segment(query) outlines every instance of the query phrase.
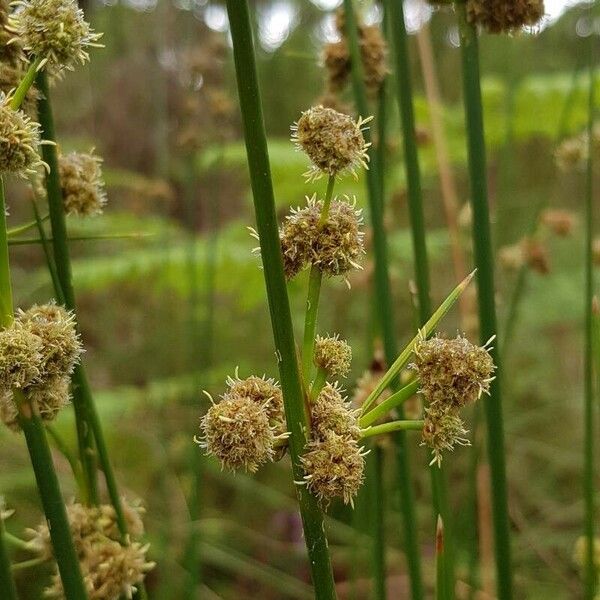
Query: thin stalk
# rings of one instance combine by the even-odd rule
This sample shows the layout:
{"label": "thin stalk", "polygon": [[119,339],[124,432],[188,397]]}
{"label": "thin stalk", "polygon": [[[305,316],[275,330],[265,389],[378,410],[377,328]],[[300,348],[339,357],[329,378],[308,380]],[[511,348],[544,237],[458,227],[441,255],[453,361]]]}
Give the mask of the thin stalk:
{"label": "thin stalk", "polygon": [[[150,235],[141,233],[127,233],[123,234],[106,234],[90,235],[70,236],[66,237],[69,242],[75,241],[80,242],[93,241],[112,240],[137,239],[150,237]],[[41,238],[21,238],[19,239],[9,239],[8,245],[22,245],[43,244],[44,240]],[[52,243],[55,238],[47,238],[47,241]]]}
{"label": "thin stalk", "polygon": [[[479,67],[478,35],[475,27],[468,22],[465,3],[456,1],[455,6],[459,21],[460,41],[462,56],[463,86],[471,191],[471,201],[473,212],[473,235],[475,263],[478,269],[478,291],[480,334],[483,344],[498,332],[496,316],[493,254],[490,225],[487,185],[487,167]],[[495,538],[495,555],[497,574],[497,591],[499,600],[509,600],[513,595],[508,511],[503,421],[500,387],[501,376],[497,376],[490,386],[490,396],[485,402],[487,429],[487,443],[491,476],[493,521]],[[502,371],[499,362],[498,342],[491,353],[500,375]]]}
{"label": "thin stalk", "polygon": [[[595,554],[594,522],[595,516],[595,475],[594,404],[593,331],[594,327],[593,308],[594,280],[593,264],[594,186],[594,141],[593,137],[595,114],[595,64],[594,45],[595,35],[590,35],[588,43],[589,87],[587,135],[588,152],[584,201],[585,237],[585,277],[584,300],[585,304],[584,325],[584,439],[583,484],[584,506],[584,531],[587,542],[584,571],[584,600],[592,600],[596,597],[597,579],[597,568]],[[590,20],[593,16],[592,4],[590,5]]]}
{"label": "thin stalk", "polygon": [[327,371],[321,367],[318,369],[311,388],[310,395],[310,400],[314,401],[322,390],[326,383]]}
{"label": "thin stalk", "polygon": [[11,568],[13,572],[23,570],[37,566],[38,566],[48,561],[48,558],[43,556],[23,561],[18,563],[14,563]]}
{"label": "thin stalk", "polygon": [[387,433],[403,431],[411,431],[415,430],[419,431],[423,429],[424,421],[422,420],[403,420],[399,421],[395,421],[378,425],[372,426],[361,431],[361,437],[364,438],[371,437]]}
{"label": "thin stalk", "polygon": [[371,454],[372,475],[371,498],[372,515],[373,523],[372,529],[373,541],[373,561],[374,597],[377,599],[385,599],[387,595],[386,590],[386,567],[385,544],[385,495],[383,479],[384,452],[381,446],[375,441]]}
{"label": "thin stalk", "polygon": [[31,62],[22,80],[15,91],[10,101],[10,107],[14,110],[18,110],[21,106],[29,90],[34,82],[43,58],[37,57]]}
{"label": "thin stalk", "polygon": [[[322,281],[322,273],[320,269],[313,265],[310,270],[308,293],[307,297],[302,352],[302,370],[306,389],[310,389],[311,375],[313,370],[314,348],[316,332],[319,301]],[[335,175],[330,175],[328,179],[327,188],[318,226],[321,227],[326,223],[332,198],[335,181]]]}
{"label": "thin stalk", "polygon": [[376,421],[376,420],[402,405],[407,400],[416,394],[419,388],[420,384],[419,380],[415,380],[394,393],[388,398],[360,418],[359,423],[361,427],[367,427]]}
{"label": "thin stalk", "polygon": [[[13,236],[18,235],[33,228],[37,227],[38,223],[37,219],[9,229],[7,231],[8,238]],[[46,215],[40,218],[41,222],[46,221],[49,217],[49,215]]]}
{"label": "thin stalk", "polygon": [[[397,355],[397,344],[395,334],[395,323],[389,274],[389,267],[387,243],[384,222],[383,202],[380,196],[382,179],[379,170],[379,157],[377,153],[370,151],[370,167],[366,174],[366,180],[373,238],[376,295],[379,306],[379,327],[383,340],[385,358],[388,364],[392,364]],[[413,600],[421,600],[424,596],[416,522],[415,506],[412,488],[408,446],[404,432],[399,432],[395,437],[396,461],[398,472],[398,484],[403,514],[404,542]],[[367,116],[369,112],[366,92],[364,85],[363,67],[359,44],[356,17],[352,0],[344,0],[346,27],[352,67],[351,72],[353,92],[357,111],[363,116]],[[365,139],[367,143],[371,141],[370,131],[365,131]],[[401,406],[398,410],[399,419],[404,416]]]}
{"label": "thin stalk", "polygon": [[32,545],[31,541],[29,542],[22,539],[10,533],[3,527],[2,533],[2,537],[5,543],[18,549],[31,552],[37,552],[36,548]]}
{"label": "thin stalk", "polygon": [[[67,309],[76,311],[75,298],[72,280],[70,255],[68,245],[66,223],[59,174],[57,149],[55,145],[47,144],[42,146],[42,156],[49,168],[46,178],[46,186],[52,233],[52,245],[57,275]],[[97,503],[97,484],[93,434],[89,423],[88,406],[76,388],[73,399],[79,450],[91,502]],[[56,137],[47,74],[42,71],[37,74],[37,85],[41,95],[38,104],[39,119],[44,139],[55,143]]]}
{"label": "thin stalk", "polygon": [[[15,584],[11,572],[11,563],[7,549],[6,544],[4,521],[0,513],[0,590],[2,598],[6,600],[18,600]],[[0,512],[2,508],[0,505]]]}
{"label": "thin stalk", "polygon": [[445,538],[443,521],[441,515],[439,515],[437,520],[436,535],[436,581],[435,596],[436,600],[445,600],[448,596],[448,591],[446,588],[447,576],[445,572],[447,562],[445,559]]}
{"label": "thin stalk", "polygon": [[[302,381],[298,366],[289,302],[283,268],[264,122],[255,59],[248,0],[226,0],[232,39],[237,82],[257,225],[261,248],[266,286],[287,422],[290,433],[289,445],[294,481],[302,481],[303,473],[299,459],[306,444],[306,433],[309,422],[304,400]],[[296,489],[304,531],[315,595],[318,600],[329,600],[337,598],[324,526],[324,518],[316,500],[303,485],[297,485]]]}

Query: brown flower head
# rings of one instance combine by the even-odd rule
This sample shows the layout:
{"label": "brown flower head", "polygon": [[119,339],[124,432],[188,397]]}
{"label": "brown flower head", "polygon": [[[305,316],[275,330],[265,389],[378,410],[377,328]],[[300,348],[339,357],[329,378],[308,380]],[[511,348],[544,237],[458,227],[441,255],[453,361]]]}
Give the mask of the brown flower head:
{"label": "brown flower head", "polygon": [[541,223],[557,235],[565,238],[571,234],[576,223],[576,216],[569,211],[557,209],[545,209],[541,215]]}
{"label": "brown flower head", "polygon": [[14,323],[0,332],[0,390],[9,391],[14,388],[22,389],[39,380],[43,358],[43,345],[40,338],[18,322]]}
{"label": "brown flower head", "polygon": [[66,213],[79,216],[90,216],[102,213],[103,208],[107,201],[101,168],[102,160],[91,153],[83,153],[73,152],[59,157],[59,165],[60,181],[63,194],[63,200]]}
{"label": "brown flower head", "polygon": [[461,418],[451,410],[444,410],[434,405],[425,409],[425,419],[422,434],[422,445],[428,446],[432,451],[433,457],[429,465],[432,465],[436,463],[441,466],[443,451],[453,451],[456,445],[466,446],[470,444],[469,440],[465,437],[468,433]]}
{"label": "brown flower head", "polygon": [[327,384],[310,407],[311,413],[311,436],[313,440],[325,440],[331,432],[343,437],[348,437],[356,441],[360,440],[360,428],[358,424],[358,417],[359,411],[351,406],[342,395],[340,389],[335,385]]}
{"label": "brown flower head", "polygon": [[488,32],[496,34],[501,33],[510,33],[521,29],[527,26],[535,26],[545,14],[544,0],[467,0],[467,14],[470,22],[481,26]]}

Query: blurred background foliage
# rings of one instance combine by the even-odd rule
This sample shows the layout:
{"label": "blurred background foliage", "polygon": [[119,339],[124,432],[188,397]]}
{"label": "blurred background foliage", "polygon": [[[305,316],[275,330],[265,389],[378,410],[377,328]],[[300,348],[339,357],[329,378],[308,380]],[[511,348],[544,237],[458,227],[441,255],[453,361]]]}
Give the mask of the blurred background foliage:
{"label": "blurred background foliage", "polygon": [[[105,50],[94,52],[91,64],[56,84],[55,102],[61,146],[66,150],[95,148],[103,158],[110,203],[102,217],[69,221],[70,235],[137,234],[123,239],[72,242],[75,282],[88,364],[120,481],[128,496],[145,501],[151,554],[159,565],[147,580],[151,599],[181,598],[186,584],[186,541],[194,528],[201,542],[202,572],[198,598],[310,598],[301,532],[287,466],[274,463],[255,477],[222,473],[213,460],[198,460],[199,450],[192,442],[206,404],[201,389],[219,396],[228,373],[277,375],[261,270],[247,227],[254,224],[223,4],[213,0],[101,2],[87,1],[84,8],[95,29],[104,32]],[[578,575],[571,556],[582,520],[580,485],[581,408],[582,230],[579,222],[569,237],[545,239],[551,262],[547,274],[528,273],[505,370],[505,403],[510,502],[518,598],[577,598]],[[582,69],[584,38],[600,26],[587,20],[584,3],[568,2],[537,33],[482,39],[482,73],[496,246],[515,243],[530,231],[540,204],[580,213],[583,177],[558,172],[552,156],[558,140],[581,131],[586,121],[587,79]],[[323,43],[332,32],[332,12],[337,0],[255,0],[260,72],[277,203],[281,216],[325,184],[305,185],[301,176],[307,164],[289,141],[289,125],[322,94],[324,75],[318,59]],[[429,22],[443,102],[443,123],[461,202],[467,202],[464,132],[455,21],[450,11],[433,12],[423,2],[407,1],[410,32]],[[414,320],[409,284],[412,268],[398,119],[393,109],[388,127],[387,218],[399,341],[412,336]],[[454,284],[435,153],[430,134],[430,111],[424,90],[413,34],[411,38],[429,245],[436,303]],[[339,281],[325,287],[321,321],[325,330],[346,336],[354,348],[354,368],[346,388],[371,364],[370,262],[363,272],[351,278],[352,291]],[[368,597],[369,541],[360,528],[369,513],[359,506],[357,519],[340,506],[331,509],[331,542],[341,597]],[[1,431],[0,490],[16,513],[6,524],[14,534],[40,520],[38,501],[22,438]],[[451,500],[459,531],[459,575],[466,579],[476,533],[468,448],[448,458]],[[39,245],[13,246],[14,286],[19,305],[46,299],[52,291]],[[434,567],[426,454],[415,437],[413,459],[425,567],[431,582]],[[393,486],[393,456],[386,472],[390,589],[400,595],[405,584],[397,498]],[[11,226],[31,219],[30,208],[19,182],[9,188]],[[517,277],[498,267],[499,311],[505,319]],[[44,582],[43,571],[18,573],[23,598],[37,598]],[[299,328],[306,284],[304,275],[289,286]],[[188,500],[199,467],[200,518],[190,524]],[[344,180],[338,191],[356,195],[359,206],[364,206],[364,182]],[[72,416],[66,410],[56,427],[73,444]],[[479,550],[484,586],[490,551],[483,534]],[[366,21],[377,22],[380,9],[366,0],[361,5]],[[463,247],[469,252],[468,211],[461,213]],[[450,334],[460,327],[456,313],[442,323]],[[66,496],[75,494],[70,477],[63,477]],[[66,475],[69,465],[57,455],[58,469]],[[480,513],[490,501],[485,492],[479,498]]]}

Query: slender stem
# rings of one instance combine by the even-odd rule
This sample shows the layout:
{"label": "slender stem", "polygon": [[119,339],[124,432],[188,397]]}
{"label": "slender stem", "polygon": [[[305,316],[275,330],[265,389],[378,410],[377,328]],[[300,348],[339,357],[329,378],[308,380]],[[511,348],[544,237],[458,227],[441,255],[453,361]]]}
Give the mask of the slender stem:
{"label": "slender stem", "polygon": [[0,176],[0,327],[6,327],[12,323],[14,313],[10,272],[8,243],[7,245],[6,210],[5,194],[3,178]]}
{"label": "slender stem", "polygon": [[436,581],[435,596],[436,600],[446,600],[449,596],[449,591],[447,588],[447,576],[445,572],[447,566],[447,562],[445,558],[445,534],[443,520],[440,514],[437,519],[436,536]]}
{"label": "slender stem", "polygon": [[[595,511],[595,444],[594,435],[595,431],[593,345],[594,320],[593,313],[594,276],[593,265],[594,201],[594,158],[595,84],[595,35],[590,35],[588,40],[589,88],[587,137],[588,151],[584,203],[585,237],[585,278],[584,299],[585,303],[584,330],[584,445],[583,489],[585,513],[584,520],[584,533],[587,540],[584,573],[584,600],[591,600],[596,597],[598,569],[596,561],[594,527]],[[593,17],[593,5],[590,5],[589,14]]]}
{"label": "slender stem", "polygon": [[13,572],[26,569],[33,567],[38,566],[48,561],[48,558],[42,556],[40,557],[34,558],[17,563],[14,563],[11,568]]}
{"label": "slender stem", "polygon": [[377,600],[385,599],[387,595],[386,584],[385,527],[385,495],[383,481],[384,452],[381,446],[375,443],[371,451],[371,461],[373,474],[371,492],[372,495],[371,506],[377,510],[372,510],[372,516],[373,520],[372,533],[374,540],[373,564],[374,596]]}
{"label": "slender stem", "polygon": [[359,423],[361,427],[367,427],[383,416],[387,414],[401,405],[407,400],[416,394],[419,388],[420,384],[419,380],[415,380],[396,392],[360,418]]}
{"label": "slender stem", "polygon": [[[395,323],[389,274],[388,250],[384,223],[383,202],[380,196],[382,188],[378,153],[370,151],[370,167],[367,173],[366,180],[373,236],[376,296],[379,304],[379,327],[383,339],[386,362],[390,364],[397,358],[397,346],[395,334]],[[416,519],[410,468],[409,453],[406,438],[403,432],[399,432],[395,439],[399,489],[403,514],[404,540],[413,600],[421,600],[424,596],[416,523]],[[355,104],[359,113],[365,116],[369,113],[366,91],[364,85],[363,67],[359,44],[357,23],[352,0],[344,0],[346,27],[352,67],[351,73]],[[367,142],[371,141],[370,131],[365,131],[365,138]],[[398,417],[403,417],[402,407],[398,409]]]}
{"label": "slender stem", "polygon": [[[478,291],[480,334],[483,343],[497,334],[494,275],[494,266],[487,189],[487,167],[479,67],[479,53],[477,30],[467,20],[465,3],[456,1],[455,6],[459,21],[462,61],[465,115],[466,121],[473,220],[473,235],[475,263],[478,269]],[[505,600],[512,598],[512,580],[505,458],[503,420],[500,387],[501,376],[497,376],[490,386],[490,396],[485,402],[491,483],[493,491],[492,500],[498,599]],[[497,373],[501,373],[497,343],[491,353],[497,368]]]}
{"label": "slender stem", "polygon": [[28,92],[35,80],[42,58],[40,57],[36,57],[33,62],[31,62],[27,70],[23,79],[18,86],[13,95],[10,101],[10,107],[14,110],[18,110],[21,106]]}
{"label": "slender stem", "polygon": [[[38,223],[37,219],[23,224],[22,225],[7,229],[7,234],[9,238],[13,236],[18,235],[33,228],[37,227]],[[44,215],[46,216],[40,217],[40,221],[42,222],[46,221],[49,217],[49,215]]]}
{"label": "slender stem", "polygon": [[14,392],[15,398],[19,407],[19,421],[26,439],[38,488],[49,530],[54,554],[58,567],[66,599],[71,600],[80,600],[88,598],[81,574],[79,562],[73,543],[65,506],[54,467],[47,439],[41,419],[21,393]]}
{"label": "slender stem", "polygon": [[312,401],[316,400],[326,383],[327,371],[320,366],[317,371],[310,393],[310,400]]}
{"label": "slender stem", "polygon": [[424,420],[402,420],[398,421],[394,421],[373,426],[361,430],[361,437],[364,438],[371,437],[387,433],[402,431],[422,430],[424,424]]}
{"label": "slender stem", "polygon": [[28,551],[33,552],[38,551],[31,543],[20,538],[10,533],[4,528],[2,531],[2,536],[5,542],[10,545],[20,550]]}
{"label": "slender stem", "polygon": [[[59,171],[57,147],[49,144],[42,146],[42,155],[49,168],[46,178],[46,186],[52,233],[52,244],[56,271],[67,310],[76,311],[74,290],[72,280],[70,255],[68,245],[66,223]],[[97,504],[97,490],[96,467],[93,436],[89,422],[88,407],[76,388],[73,399],[79,450],[86,480],[86,486],[90,493],[90,500]],[[39,119],[44,139],[56,143],[56,137],[47,74],[42,71],[37,74],[37,84],[41,95],[38,104]]]}
{"label": "slender stem", "polygon": [[[7,539],[4,525],[4,521],[0,513],[0,594],[4,600],[18,600],[15,584],[11,572],[11,562],[6,545]],[[3,509],[0,505],[0,511]]]}
{"label": "slender stem", "polygon": [[[307,426],[309,422],[304,400],[302,382],[298,367],[289,302],[284,274],[275,209],[274,197],[256,66],[249,9],[247,0],[226,0],[233,43],[235,66],[257,225],[260,240],[266,286],[274,338],[284,399],[284,405],[288,427],[291,433],[289,445],[294,481],[302,481],[303,473],[299,458],[305,447]],[[303,485],[297,485],[296,489],[301,513],[315,595],[318,600],[328,600],[336,597],[335,587],[325,532],[323,515],[315,499]]]}
{"label": "slender stem", "polygon": [[[309,281],[309,285],[307,298],[302,351],[302,370],[306,389],[310,388],[311,377],[313,369],[314,350],[321,285],[322,283],[322,273],[320,269],[313,265],[310,270]],[[332,198],[335,179],[335,175],[329,175],[327,188],[319,221],[319,227],[322,227],[326,223]]]}

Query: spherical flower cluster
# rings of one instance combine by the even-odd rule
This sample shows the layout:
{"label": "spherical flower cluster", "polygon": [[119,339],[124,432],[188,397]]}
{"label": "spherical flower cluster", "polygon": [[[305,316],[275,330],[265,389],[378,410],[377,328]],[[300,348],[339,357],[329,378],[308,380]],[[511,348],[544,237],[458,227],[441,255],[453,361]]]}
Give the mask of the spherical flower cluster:
{"label": "spherical flower cluster", "polygon": [[429,446],[433,453],[432,463],[441,463],[443,450],[452,450],[454,446],[468,444],[463,423],[458,413],[461,408],[479,399],[483,393],[488,393],[495,368],[492,357],[489,353],[489,343],[482,347],[475,346],[462,336],[458,336],[454,339],[448,340],[437,337],[427,340],[420,340],[415,347],[415,361],[411,368],[417,371],[420,382],[420,390],[426,402],[425,422],[422,434],[423,444]]}
{"label": "spherical flower cluster", "polygon": [[303,482],[311,492],[325,505],[335,498],[341,498],[346,503],[352,503],[364,479],[364,450],[359,444],[361,432],[358,423],[358,410],[353,409],[337,385],[326,384],[316,399],[311,405],[311,436],[301,461],[305,475]]}
{"label": "spherical flower cluster", "polygon": [[544,0],[467,0],[467,14],[470,22],[481,26],[490,33],[509,33],[517,31],[526,26],[535,26],[545,14]]}
{"label": "spherical flower cluster", "polygon": [[312,196],[304,208],[292,209],[280,231],[280,238],[284,263],[284,270],[288,279],[292,278],[308,265],[314,265],[326,275],[331,276],[343,275],[352,269],[360,269],[359,261],[364,252],[364,234],[361,229],[362,221],[361,213],[348,198],[341,200],[337,198],[332,201],[325,221],[321,224],[320,219],[323,203]]}
{"label": "spherical flower cluster", "polygon": [[[590,137],[586,131],[572,137],[568,138],[562,141],[555,151],[555,161],[560,170],[567,172],[583,168],[589,156],[590,142]],[[600,124],[595,124],[592,130],[591,143],[594,152],[600,151]]]}
{"label": "spherical flower cluster", "polygon": [[15,431],[19,429],[17,407],[12,397],[12,390],[17,389],[21,390],[24,396],[32,405],[43,420],[50,421],[54,419],[62,407],[70,402],[69,390],[70,376],[82,353],[82,345],[77,332],[73,314],[54,303],[33,306],[28,311],[18,311],[13,324],[0,332],[0,415],[5,424]]}
{"label": "spherical flower cluster", "polygon": [[59,157],[59,167],[60,181],[63,194],[63,200],[66,213],[81,216],[99,215],[107,201],[101,168],[102,160],[93,154],[73,152]]}
{"label": "spherical flower cluster", "polygon": [[540,219],[541,223],[556,235],[562,237],[566,237],[571,234],[576,224],[577,220],[576,216],[569,211],[557,209],[547,209],[542,212]]}
{"label": "spherical flower cluster", "polygon": [[102,34],[94,33],[84,18],[83,11],[79,8],[75,0],[21,0],[16,2],[17,10],[12,13],[9,20],[9,28],[27,53],[41,59],[46,68],[55,75],[64,69],[73,70],[75,64],[84,63],[89,60],[88,47],[100,47],[98,41]]}
{"label": "spherical flower cluster", "polygon": [[339,339],[338,335],[330,337],[325,337],[317,336],[315,343],[315,353],[314,360],[316,367],[323,369],[329,376],[338,377],[336,376],[346,377],[350,369],[352,357],[352,350],[348,343],[344,340]]}
{"label": "spherical flower cluster", "polygon": [[316,106],[302,113],[298,121],[292,125],[292,141],[296,144],[297,148],[305,152],[312,162],[312,167],[304,174],[308,181],[313,181],[320,178],[324,174],[331,176],[337,176],[349,171],[356,177],[356,169],[361,167],[368,168],[369,157],[367,152],[370,144],[366,143],[363,134],[364,127],[373,117],[365,118],[359,117],[358,121],[354,121],[350,116],[322,106]]}
{"label": "spherical flower cluster", "polygon": [[275,452],[288,435],[285,429],[285,420],[283,410],[283,400],[279,386],[273,380],[253,376],[244,380],[228,378],[229,391],[224,394],[221,401],[212,405],[201,421],[202,436],[195,438],[196,443],[206,449],[207,454],[216,456],[224,467],[233,471],[241,469],[255,473],[260,466],[279,457]]}
{"label": "spherical flower cluster", "polygon": [[9,30],[9,20],[11,9],[9,0],[0,0],[0,62],[4,65],[8,65],[15,67],[24,61],[24,56],[21,45],[18,40],[13,40],[14,36]]}
{"label": "spherical flower cluster", "polygon": [[[119,531],[116,525],[115,509],[109,505],[102,505],[98,507],[89,507],[76,503],[67,506],[67,514],[74,544],[79,559],[85,586],[90,600],[117,600],[122,597],[131,598],[139,585],[155,564],[146,559],[148,545],[144,545],[138,541],[143,534],[142,511],[139,506],[123,505],[127,523],[130,527],[129,532],[130,543],[126,545],[121,544]],[[45,523],[30,531],[33,537],[32,543],[44,557],[52,557],[52,547],[48,527]],[[46,597],[61,599],[65,597],[59,573],[54,573],[52,584],[45,592]]]}
{"label": "spherical flower cluster", "polygon": [[21,110],[15,110],[10,107],[10,97],[0,92],[0,175],[11,174],[23,177],[35,173],[39,167],[44,165],[38,153],[38,148],[41,142],[40,137],[40,125],[34,122]]}

